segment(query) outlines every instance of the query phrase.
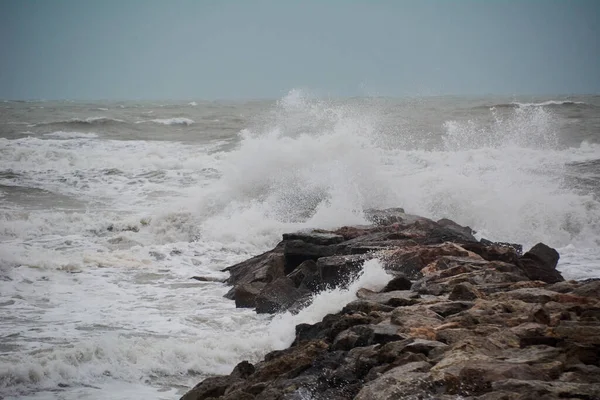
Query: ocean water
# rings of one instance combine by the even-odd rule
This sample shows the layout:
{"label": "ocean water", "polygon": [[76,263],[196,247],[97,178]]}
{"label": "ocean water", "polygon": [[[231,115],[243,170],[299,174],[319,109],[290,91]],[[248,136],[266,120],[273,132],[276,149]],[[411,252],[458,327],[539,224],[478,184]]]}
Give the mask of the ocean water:
{"label": "ocean water", "polygon": [[[561,254],[559,269],[570,279],[600,278],[600,96],[529,98],[468,98],[438,97],[403,99],[372,98],[316,99],[301,91],[293,91],[278,101],[221,102],[184,101],[178,102],[0,102],[0,397],[7,399],[175,399],[207,375],[229,372],[241,360],[257,361],[269,350],[284,348],[292,342],[296,323],[316,321],[350,301],[360,286],[381,287],[388,278],[377,261],[370,261],[358,281],[346,291],[330,291],[317,296],[311,306],[297,315],[259,316],[223,298],[228,288],[218,281],[227,277],[220,269],[274,246],[282,233],[306,227],[329,228],[364,222],[363,209],[402,206],[409,212],[433,218],[446,217],[473,228],[482,237],[531,245],[541,241],[557,248]],[[193,275],[214,278],[206,283],[191,279]]]}

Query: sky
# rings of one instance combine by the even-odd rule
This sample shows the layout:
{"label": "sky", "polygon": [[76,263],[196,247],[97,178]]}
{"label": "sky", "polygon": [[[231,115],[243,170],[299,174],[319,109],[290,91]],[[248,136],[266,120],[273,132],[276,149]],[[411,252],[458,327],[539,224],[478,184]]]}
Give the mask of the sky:
{"label": "sky", "polygon": [[279,98],[292,89],[302,89],[329,96],[383,96],[565,94],[600,94],[600,0],[237,0],[0,0],[0,99],[228,99]]}

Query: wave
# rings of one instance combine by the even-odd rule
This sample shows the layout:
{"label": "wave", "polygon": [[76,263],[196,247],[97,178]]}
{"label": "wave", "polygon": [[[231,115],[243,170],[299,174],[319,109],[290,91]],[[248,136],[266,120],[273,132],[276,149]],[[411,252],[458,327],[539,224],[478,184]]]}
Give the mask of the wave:
{"label": "wave", "polygon": [[55,131],[57,132],[53,132],[49,133],[43,135],[45,136],[54,137],[64,139],[91,139],[98,138],[98,134],[90,132],[89,133],[79,132],[75,132]]}
{"label": "wave", "polygon": [[363,209],[401,206],[410,212],[436,219],[446,217],[472,227],[493,240],[515,241],[527,245],[536,240],[558,247],[574,243],[593,247],[600,239],[600,202],[594,197],[591,189],[584,191],[570,187],[565,172],[566,163],[600,158],[600,146],[591,145],[564,149],[558,142],[560,122],[554,114],[543,107],[519,107],[509,114],[495,117],[492,123],[473,121],[447,121],[444,125],[445,132],[440,142],[426,148],[418,143],[423,138],[408,127],[403,130],[386,131],[379,115],[366,107],[334,104],[306,98],[301,92],[294,92],[279,102],[269,119],[240,133],[241,142],[238,148],[220,156],[221,179],[202,189],[197,195],[197,209],[207,216],[201,226],[203,238],[224,242],[237,241],[262,246],[276,242],[282,232],[303,227],[325,228],[364,222]]}
{"label": "wave", "polygon": [[125,121],[120,119],[105,117],[101,116],[101,117],[75,118],[67,120],[49,122],[38,124],[40,126],[94,126],[117,125],[128,123]]}
{"label": "wave", "polygon": [[[55,390],[60,386],[72,386],[101,385],[114,380],[133,383],[140,382],[174,385],[190,386],[207,374],[228,374],[241,358],[255,362],[267,352],[288,347],[295,338],[295,325],[302,323],[316,323],[329,313],[339,312],[348,302],[356,299],[357,290],[364,287],[374,290],[381,289],[391,278],[376,259],[366,262],[360,276],[346,289],[336,289],[325,291],[315,296],[310,305],[297,314],[286,313],[278,315],[271,319],[259,316],[250,310],[228,309],[225,315],[203,315],[200,311],[194,314],[203,324],[194,324],[194,329],[182,338],[170,335],[142,335],[139,329],[135,333],[115,331],[116,327],[94,324],[88,327],[79,325],[79,329],[88,329],[103,333],[91,338],[73,340],[69,345],[57,345],[29,353],[21,352],[0,358],[0,390],[17,396],[32,390]],[[181,320],[169,318],[169,334],[180,327]],[[179,300],[188,303],[190,307],[197,302],[197,295],[183,297]],[[222,296],[225,289],[221,287],[215,295]],[[16,334],[13,339],[18,340],[21,334]],[[198,288],[187,289],[196,292]],[[88,304],[92,309],[96,304]]]}
{"label": "wave", "polygon": [[197,102],[193,101],[187,104],[190,106],[196,106],[198,105]]}
{"label": "wave", "polygon": [[479,108],[489,109],[493,108],[498,109],[509,109],[531,107],[557,107],[555,108],[564,107],[579,107],[592,108],[596,106],[585,102],[580,101],[564,100],[547,100],[549,101],[537,102],[532,102],[524,103],[520,102],[502,103],[474,107]]}
{"label": "wave", "polygon": [[164,125],[172,126],[173,125],[178,125],[189,126],[195,123],[195,121],[191,119],[187,118],[179,117],[178,118],[160,119],[154,119],[150,120],[138,121],[136,122],[137,124],[142,123],[149,123],[147,122],[154,123]]}

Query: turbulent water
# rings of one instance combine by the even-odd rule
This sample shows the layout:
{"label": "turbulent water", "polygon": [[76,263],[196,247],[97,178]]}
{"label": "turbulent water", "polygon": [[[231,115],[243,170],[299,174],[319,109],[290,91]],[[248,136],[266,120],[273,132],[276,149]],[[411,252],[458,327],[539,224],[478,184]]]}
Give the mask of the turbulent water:
{"label": "turbulent water", "polygon": [[238,310],[222,296],[228,289],[220,282],[200,282],[189,278],[198,275],[219,280],[227,276],[219,270],[275,245],[283,232],[305,227],[327,228],[364,222],[362,209],[403,206],[408,212],[434,218],[447,217],[476,230],[481,237],[531,245],[541,241],[560,249],[560,269],[567,278],[580,279],[600,276],[600,97],[502,98],[459,98],[318,100],[294,90],[277,102],[176,102],[154,103],[0,102],[0,397],[7,399],[174,399],[208,374],[227,373],[242,359],[257,360],[268,351],[290,345],[297,322],[315,322],[352,299],[358,286],[382,286],[387,278],[377,261],[368,262],[362,277],[350,290],[321,293],[309,308],[297,315],[259,316],[248,310]]}

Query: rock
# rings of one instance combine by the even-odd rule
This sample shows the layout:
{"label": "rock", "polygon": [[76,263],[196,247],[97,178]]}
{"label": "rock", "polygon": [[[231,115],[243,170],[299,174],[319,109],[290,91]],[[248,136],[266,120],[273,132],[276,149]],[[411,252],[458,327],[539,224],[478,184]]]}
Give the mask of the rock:
{"label": "rock", "polygon": [[295,287],[300,288],[304,288],[309,290],[315,293],[321,290],[323,285],[321,280],[316,262],[312,260],[307,260],[301,264],[293,271],[287,275],[293,282]]}
{"label": "rock", "polygon": [[365,219],[371,222],[375,225],[384,226],[390,225],[396,223],[409,223],[412,221],[414,222],[418,217],[414,216],[410,216],[406,214],[403,208],[390,208],[382,210],[371,209],[365,210],[364,213]]}
{"label": "rock", "polygon": [[378,257],[388,272],[396,275],[380,293],[361,288],[356,294],[358,299],[347,304],[340,312],[327,315],[317,323],[296,325],[296,338],[290,348],[270,353],[257,365],[241,362],[229,376],[209,378],[188,393],[186,399],[235,400],[299,400],[312,397],[316,400],[426,398],[450,400],[460,396],[466,400],[513,400],[569,398],[595,399],[600,367],[600,281],[565,282],[556,269],[558,255],[555,250],[539,243],[521,257],[522,249],[517,245],[474,240],[471,229],[445,219],[436,221],[406,214],[400,209],[365,212],[374,225],[343,227],[334,231],[314,230],[285,234],[281,243],[272,251],[231,267],[229,283],[234,285],[228,296],[236,299],[236,306],[256,306],[258,311],[299,310],[310,295],[329,286],[346,286],[360,271],[365,260]]}
{"label": "rock", "polygon": [[240,380],[229,376],[216,376],[207,378],[197,385],[183,396],[182,396],[180,400],[201,400],[223,396],[227,388]]}
{"label": "rock", "polygon": [[470,227],[466,226],[462,226],[451,220],[444,218],[437,221],[437,224],[467,239],[468,242],[472,242],[476,243],[477,241],[473,235],[475,233]]}
{"label": "rock", "polygon": [[356,347],[360,347],[369,346],[375,344],[383,344],[404,339],[406,338],[398,333],[398,328],[388,323],[382,323],[384,324],[370,325],[362,325],[354,326],[346,330],[339,333],[334,340],[332,346],[332,350],[350,350]]}
{"label": "rock", "polygon": [[236,365],[236,366],[230,375],[231,377],[236,378],[245,379],[247,378],[255,372],[255,368],[254,365],[247,361],[243,361]]}
{"label": "rock", "polygon": [[442,324],[442,317],[429,309],[421,305],[413,305],[415,306],[399,307],[394,310],[391,315],[391,322],[396,325],[398,325],[401,333],[409,334],[416,338],[435,339],[435,333],[434,329]]}
{"label": "rock", "polygon": [[222,270],[229,272],[230,276],[226,283],[232,285],[236,285],[253,282],[263,282],[267,283],[285,275],[284,272],[284,264],[285,260],[282,253],[279,252],[275,250],[265,253],[229,267]]}
{"label": "rock", "polygon": [[372,322],[373,319],[362,313],[358,313],[354,314],[329,314],[324,317],[322,321],[315,324],[300,324],[296,326],[296,337],[293,346],[297,345],[306,341],[313,340],[321,340],[329,342],[332,342],[339,333],[353,326],[360,325],[366,325]]}
{"label": "rock", "polygon": [[340,235],[330,232],[318,230],[309,230],[305,231],[301,231],[293,233],[287,233],[283,234],[283,241],[294,241],[299,240],[307,243],[326,246],[331,245],[338,244],[346,240],[342,235]]}
{"label": "rock", "polygon": [[395,307],[391,306],[387,306],[378,302],[369,300],[356,300],[349,303],[342,309],[341,313],[349,314],[353,313],[360,312],[367,314],[374,312],[389,312],[393,311]]}
{"label": "rock", "polygon": [[411,290],[412,283],[406,276],[402,275],[397,275],[389,281],[383,290],[383,292],[388,292],[402,290]]}
{"label": "rock", "polygon": [[490,261],[499,261],[509,263],[516,263],[521,253],[521,247],[519,244],[519,251],[514,247],[515,245],[500,245],[490,242],[486,244],[480,242],[478,243],[469,243],[461,244],[461,246],[467,250],[479,255],[485,260]]}
{"label": "rock", "polygon": [[565,372],[559,377],[559,380],[564,382],[587,383],[600,384],[600,367],[593,365],[588,365],[580,363],[571,366],[567,368]]}
{"label": "rock", "polygon": [[550,382],[534,380],[507,379],[509,380],[498,381],[492,383],[492,390],[497,391],[502,391],[513,392],[529,396],[528,398],[549,398],[548,396],[555,396],[552,398],[571,398],[595,400],[600,398],[600,386],[593,384],[585,384],[566,382]]}
{"label": "rock", "polygon": [[357,297],[360,299],[377,302],[386,305],[393,307],[398,307],[414,305],[419,302],[418,298],[421,297],[416,293],[408,290],[377,293],[364,288],[357,291]]}
{"label": "rock", "polygon": [[564,279],[560,273],[560,272],[555,269],[559,259],[559,253],[554,249],[549,247],[542,243],[538,243],[531,249],[522,256],[519,260],[519,265],[530,279],[543,281],[547,283],[554,283],[564,281]]}
{"label": "rock", "polygon": [[416,393],[423,394],[431,394],[432,388],[430,374],[427,372],[430,367],[429,363],[420,361],[409,363],[392,369],[386,372],[376,379],[368,383],[363,387],[355,398],[355,400],[385,400],[408,399]]}
{"label": "rock", "polygon": [[431,310],[443,317],[447,317],[461,312],[470,309],[476,303],[469,301],[450,301],[446,302],[439,302],[427,307]]}
{"label": "rock", "polygon": [[296,374],[304,369],[309,368],[317,357],[327,351],[329,345],[323,341],[309,341],[297,346],[284,350],[271,352],[265,356],[265,360],[255,365],[256,370],[248,379],[251,383],[263,382],[273,380],[286,374],[293,372]]}
{"label": "rock", "polygon": [[461,283],[453,287],[453,288],[449,295],[448,299],[452,301],[468,301],[475,300],[479,298],[483,298],[484,296],[478,289],[469,283],[465,282],[466,283]]}
{"label": "rock", "polygon": [[282,277],[266,285],[256,297],[256,313],[273,313],[282,311],[287,309],[310,292],[296,288],[292,280],[286,277]]}
{"label": "rock", "polygon": [[340,251],[339,245],[322,245],[306,242],[302,240],[290,240],[284,242],[285,274],[289,274],[297,267],[304,262],[308,260],[316,261],[320,258],[333,256]]}
{"label": "rock", "polygon": [[458,245],[451,243],[442,243],[444,244],[425,246],[415,246],[406,248],[402,248],[386,253],[383,261],[386,269],[394,272],[403,274],[410,279],[418,279],[423,276],[421,270],[430,263],[443,256],[468,257],[474,255]]}
{"label": "rock", "polygon": [[361,271],[363,263],[367,260],[372,258],[373,256],[366,254],[362,255],[353,255],[337,256],[323,257],[318,259],[317,263],[320,279],[325,287],[335,287],[347,285]]}
{"label": "rock", "polygon": [[256,308],[256,298],[258,295],[264,288],[267,284],[264,282],[250,282],[252,283],[247,283],[236,286],[233,289],[233,296],[235,300],[235,304],[237,308]]}
{"label": "rock", "polygon": [[584,284],[573,290],[572,294],[577,296],[592,297],[596,297],[596,298],[600,297],[600,280],[595,280]]}
{"label": "rock", "polygon": [[491,298],[497,300],[504,300],[511,299],[520,300],[529,303],[536,303],[543,304],[548,302],[557,300],[559,295],[558,293],[544,289],[538,288],[524,288],[505,292],[503,292],[491,295]]}

